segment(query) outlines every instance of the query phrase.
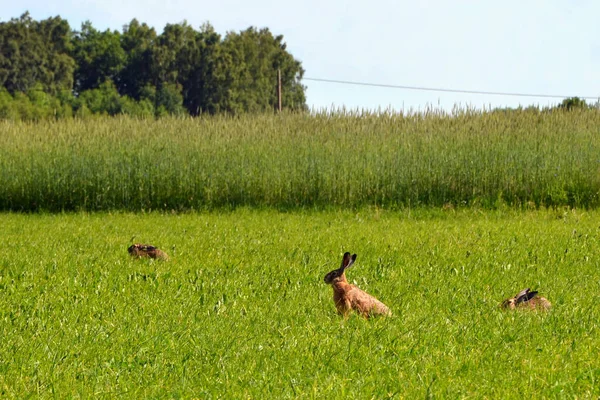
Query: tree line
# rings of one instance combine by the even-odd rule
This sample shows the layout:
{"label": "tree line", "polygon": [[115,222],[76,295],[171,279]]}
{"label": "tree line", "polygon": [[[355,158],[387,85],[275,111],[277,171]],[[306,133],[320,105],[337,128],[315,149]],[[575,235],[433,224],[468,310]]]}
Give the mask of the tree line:
{"label": "tree line", "polygon": [[228,32],[224,37],[217,33],[209,23],[205,23],[197,30],[187,23],[167,24],[162,33],[158,35],[155,29],[134,19],[120,31],[114,30],[99,31],[89,21],[83,23],[80,30],[72,30],[68,22],[59,16],[37,21],[27,13],[0,24],[0,119],[35,119],[93,114],[153,116],[189,114],[195,116],[200,114],[262,112],[273,110],[277,105],[277,70],[281,72],[283,109],[306,110],[305,88],[301,82],[304,71],[300,62],[288,52],[282,35],[273,35],[268,28],[258,29],[251,27],[239,32]]}

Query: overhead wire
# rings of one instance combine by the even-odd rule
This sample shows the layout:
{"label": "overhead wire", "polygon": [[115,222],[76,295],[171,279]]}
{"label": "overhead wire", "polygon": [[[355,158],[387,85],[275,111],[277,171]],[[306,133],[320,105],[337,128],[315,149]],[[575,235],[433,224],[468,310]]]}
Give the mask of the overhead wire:
{"label": "overhead wire", "polygon": [[474,90],[458,89],[438,88],[415,86],[389,84],[385,84],[364,82],[340,80],[308,77],[303,77],[302,80],[331,83],[353,85],[377,87],[410,90],[443,92],[486,95],[512,96],[527,97],[550,98],[568,98],[577,97],[581,99],[594,100],[600,99],[600,95],[596,96],[584,96],[566,95],[544,94],[521,93],[515,92],[506,92],[488,91]]}

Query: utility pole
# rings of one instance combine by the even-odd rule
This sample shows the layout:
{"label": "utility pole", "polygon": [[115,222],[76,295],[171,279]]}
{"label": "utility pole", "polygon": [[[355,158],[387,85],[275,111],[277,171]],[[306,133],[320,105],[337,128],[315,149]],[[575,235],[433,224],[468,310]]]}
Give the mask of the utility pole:
{"label": "utility pole", "polygon": [[281,76],[281,72],[279,68],[277,72],[278,80],[278,111],[281,112],[282,110],[282,91]]}

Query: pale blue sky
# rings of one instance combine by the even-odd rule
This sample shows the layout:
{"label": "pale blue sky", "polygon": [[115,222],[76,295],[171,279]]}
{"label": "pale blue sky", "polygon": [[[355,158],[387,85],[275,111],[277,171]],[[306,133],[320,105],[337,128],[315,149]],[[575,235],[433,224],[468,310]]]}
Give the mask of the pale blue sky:
{"label": "pale blue sky", "polygon": [[[196,28],[208,20],[220,34],[245,29],[250,26],[267,27],[275,34],[283,34],[289,50],[303,65],[306,77],[426,87],[503,92],[554,94],[572,96],[600,96],[600,0],[515,0],[493,1],[478,0],[364,1],[345,0],[319,1],[172,0],[24,0],[5,2],[0,11],[0,20],[5,21],[28,10],[36,20],[58,15],[68,20],[74,30],[86,19],[99,29],[120,29],[133,18],[149,24],[161,32],[165,24],[186,21]],[[344,105],[350,108],[385,108],[422,110],[429,106],[451,109],[455,105],[481,107],[556,104],[560,99],[533,98],[430,92],[357,86],[306,81],[308,105],[318,108]]]}

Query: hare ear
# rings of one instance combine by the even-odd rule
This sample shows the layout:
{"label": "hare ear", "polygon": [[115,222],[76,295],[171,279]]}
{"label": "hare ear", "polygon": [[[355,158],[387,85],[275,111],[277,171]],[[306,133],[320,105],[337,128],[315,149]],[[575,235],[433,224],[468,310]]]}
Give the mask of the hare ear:
{"label": "hare ear", "polygon": [[346,268],[348,264],[350,261],[350,254],[349,252],[345,252],[343,256],[343,257],[340,269],[341,268],[342,269]]}
{"label": "hare ear", "polygon": [[345,269],[350,268],[354,263],[357,257],[357,254],[353,254],[349,259],[349,260],[346,266],[345,265]]}
{"label": "hare ear", "polygon": [[531,300],[532,299],[536,296],[538,292],[536,291],[532,291],[531,292],[529,288],[522,291],[517,295],[516,300],[516,304]]}

